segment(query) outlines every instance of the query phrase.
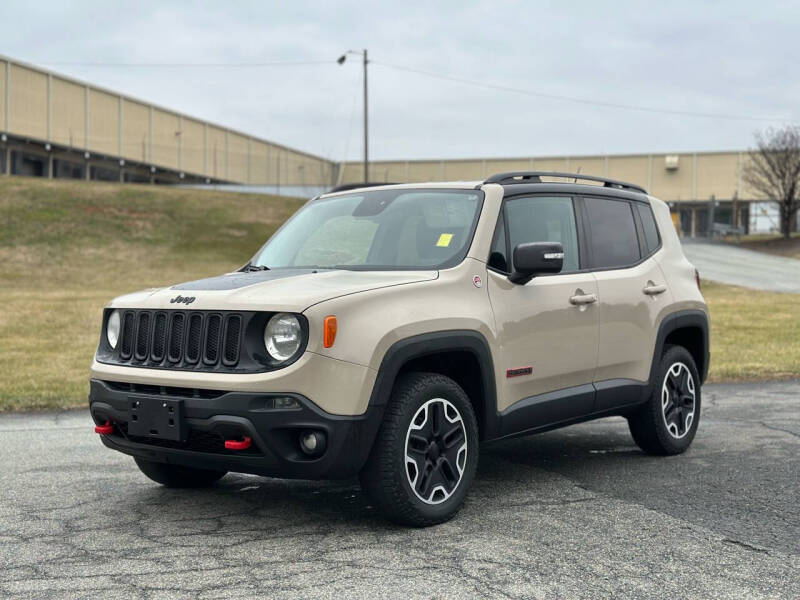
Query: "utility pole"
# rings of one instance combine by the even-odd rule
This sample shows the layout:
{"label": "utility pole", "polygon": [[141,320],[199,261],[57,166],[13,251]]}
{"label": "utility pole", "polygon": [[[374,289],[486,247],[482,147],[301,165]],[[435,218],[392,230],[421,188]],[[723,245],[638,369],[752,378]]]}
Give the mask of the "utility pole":
{"label": "utility pole", "polygon": [[364,112],[363,119],[364,141],[364,181],[365,183],[369,182],[369,170],[368,147],[368,70],[368,60],[367,49],[363,49],[363,94]]}
{"label": "utility pole", "polygon": [[369,182],[369,164],[368,141],[368,53],[366,48],[362,52],[349,50],[337,59],[337,64],[342,65],[346,60],[348,54],[358,54],[362,55],[363,61],[363,124],[364,146],[364,159],[363,163],[364,169],[364,183]]}

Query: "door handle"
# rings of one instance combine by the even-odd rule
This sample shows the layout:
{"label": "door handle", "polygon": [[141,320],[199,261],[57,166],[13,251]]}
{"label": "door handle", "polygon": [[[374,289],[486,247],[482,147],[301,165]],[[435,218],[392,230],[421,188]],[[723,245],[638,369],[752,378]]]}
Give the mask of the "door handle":
{"label": "door handle", "polygon": [[652,296],[663,293],[667,288],[667,286],[662,284],[658,285],[654,284],[652,281],[648,281],[647,285],[642,290],[644,294]]}
{"label": "door handle", "polygon": [[591,304],[597,301],[597,296],[594,294],[577,294],[572,296],[571,296],[569,300],[571,304],[579,306]]}

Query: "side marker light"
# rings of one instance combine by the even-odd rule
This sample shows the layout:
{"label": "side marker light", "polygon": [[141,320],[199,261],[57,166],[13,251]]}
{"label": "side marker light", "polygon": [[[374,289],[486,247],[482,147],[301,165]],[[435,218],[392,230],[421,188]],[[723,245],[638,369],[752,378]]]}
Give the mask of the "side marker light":
{"label": "side marker light", "polygon": [[336,338],[338,327],[337,318],[334,316],[328,316],[324,318],[323,337],[323,344],[324,348],[329,348],[333,346]]}

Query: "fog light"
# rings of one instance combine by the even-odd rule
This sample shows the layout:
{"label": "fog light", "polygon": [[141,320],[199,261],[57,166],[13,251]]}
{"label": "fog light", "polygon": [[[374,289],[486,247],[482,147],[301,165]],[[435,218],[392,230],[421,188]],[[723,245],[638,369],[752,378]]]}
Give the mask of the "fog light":
{"label": "fog light", "polygon": [[265,409],[270,410],[296,410],[301,408],[300,402],[296,399],[292,397],[283,397],[280,396],[276,397],[272,397],[265,400]]}
{"label": "fog light", "polygon": [[324,432],[305,430],[300,435],[300,448],[306,455],[313,456],[319,456],[325,451],[326,445],[326,438]]}

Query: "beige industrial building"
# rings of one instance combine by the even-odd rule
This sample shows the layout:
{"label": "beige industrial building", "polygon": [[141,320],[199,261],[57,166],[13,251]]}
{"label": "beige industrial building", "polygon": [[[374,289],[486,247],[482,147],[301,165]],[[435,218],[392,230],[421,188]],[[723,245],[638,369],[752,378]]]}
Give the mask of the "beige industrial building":
{"label": "beige industrial building", "polygon": [[[0,174],[160,183],[220,183],[281,189],[323,189],[336,185],[363,181],[362,162],[338,163],[73,79],[0,55]],[[478,180],[497,172],[525,170],[576,172],[635,182],[672,205],[676,225],[685,236],[708,236],[716,222],[719,230],[751,227],[767,206],[743,181],[742,173],[747,160],[747,152],[709,152],[620,155],[375,161],[370,164],[370,182],[416,182],[442,180]]]}
{"label": "beige industrial building", "polygon": [[0,173],[140,182],[174,183],[183,182],[231,182],[245,184],[310,185],[327,183],[333,179],[335,165],[331,161],[145,102],[0,56]]}
{"label": "beige industrial building", "polygon": [[[752,220],[751,203],[757,200],[760,211],[762,198],[745,184],[742,175],[748,156],[747,152],[708,152],[704,153],[680,153],[589,156],[534,157],[440,160],[379,161],[370,163],[370,182],[415,182],[449,180],[480,180],[494,173],[531,170],[576,173],[612,178],[641,185],[652,194],[670,203],[675,221],[685,236],[703,236],[709,233],[713,222],[733,228],[748,229]],[[349,162],[343,164],[339,172],[339,183],[357,182],[363,180],[363,162]],[[726,231],[719,226],[717,231]]]}

